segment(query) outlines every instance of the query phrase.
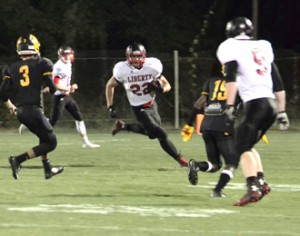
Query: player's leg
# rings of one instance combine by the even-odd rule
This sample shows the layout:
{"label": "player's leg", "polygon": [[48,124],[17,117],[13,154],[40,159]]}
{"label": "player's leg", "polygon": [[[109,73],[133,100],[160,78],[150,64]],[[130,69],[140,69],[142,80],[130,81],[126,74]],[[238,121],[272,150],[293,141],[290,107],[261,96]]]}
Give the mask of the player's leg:
{"label": "player's leg", "polygon": [[226,133],[221,133],[221,131],[218,135],[217,140],[217,145],[224,160],[225,164],[225,166],[222,171],[219,177],[219,179],[212,193],[212,197],[222,197],[226,196],[222,193],[222,191],[228,183],[233,177],[236,169],[238,165],[238,158],[237,153],[234,146],[234,141],[233,136],[228,136],[228,134]]}
{"label": "player's leg", "polygon": [[216,172],[221,168],[222,164],[220,157],[220,153],[217,147],[217,144],[214,131],[203,131],[202,133],[202,137],[204,141],[206,150],[207,158],[208,159],[204,161],[198,161],[191,159],[189,162],[189,166],[188,177],[189,181],[192,185],[196,185],[198,182],[198,171],[204,172],[208,172],[212,173]]}
{"label": "player's leg", "polygon": [[182,166],[186,167],[189,165],[188,164],[177,150],[175,146],[171,140],[169,139],[167,134],[164,129],[160,126],[161,122],[161,120],[156,108],[155,104],[154,107],[152,107],[144,109],[134,109],[134,112],[138,121],[141,123],[144,128],[146,133],[150,139],[155,139],[156,137],[159,141],[160,145],[164,151]]}
{"label": "player's leg", "polygon": [[100,147],[100,145],[90,142],[89,138],[88,138],[86,126],[84,121],[83,120],[83,116],[76,101],[71,97],[67,97],[68,100],[65,107],[66,109],[75,120],[75,124],[77,132],[79,133],[82,139],[83,145],[83,147],[87,147],[94,148]]}
{"label": "player's leg", "polygon": [[53,96],[53,104],[51,112],[49,119],[50,124],[53,126],[55,126],[55,125],[62,115],[63,114],[63,110],[65,106],[65,97],[61,96]]}

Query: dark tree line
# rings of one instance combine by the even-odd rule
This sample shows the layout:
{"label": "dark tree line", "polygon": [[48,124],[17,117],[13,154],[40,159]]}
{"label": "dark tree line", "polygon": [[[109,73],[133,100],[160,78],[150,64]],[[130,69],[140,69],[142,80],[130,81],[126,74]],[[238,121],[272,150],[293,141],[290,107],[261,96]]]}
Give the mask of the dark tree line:
{"label": "dark tree line", "polygon": [[[235,16],[242,15],[252,18],[252,0],[246,0],[149,0],[145,1],[139,0],[44,0],[0,0],[1,5],[0,12],[0,54],[1,62],[14,53],[16,40],[19,35],[31,32],[39,38],[43,46],[41,52],[51,55],[61,44],[70,44],[77,50],[107,50],[124,49],[131,41],[140,41],[146,45],[149,50],[154,51],[167,52],[178,50],[184,55],[188,55],[194,39],[201,38],[201,48],[213,48],[224,39],[224,26],[229,19]],[[297,25],[299,21],[300,5],[297,0],[284,1],[280,0],[259,1],[259,35],[263,38],[269,39],[278,48],[285,47],[297,50],[300,46],[300,34]]]}

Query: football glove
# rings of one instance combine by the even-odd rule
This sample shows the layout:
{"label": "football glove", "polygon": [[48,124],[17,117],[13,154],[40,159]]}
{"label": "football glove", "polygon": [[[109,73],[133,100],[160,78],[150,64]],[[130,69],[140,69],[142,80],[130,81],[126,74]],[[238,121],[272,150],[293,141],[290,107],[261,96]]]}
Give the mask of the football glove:
{"label": "football glove", "polygon": [[117,116],[116,117],[116,113],[115,109],[113,105],[112,105],[108,107],[111,119],[112,118],[116,118]]}
{"label": "football glove", "polygon": [[227,105],[227,108],[225,109],[226,119],[227,122],[233,122],[236,118],[236,112],[237,110],[234,105]]}
{"label": "football glove", "polygon": [[278,126],[279,124],[279,129],[283,131],[287,130],[289,127],[289,120],[287,115],[286,112],[279,112],[277,116],[277,119],[276,119]]}
{"label": "football glove", "polygon": [[158,79],[154,79],[149,83],[148,88],[149,92],[151,91],[160,92],[158,93],[163,93],[164,90],[159,80]]}
{"label": "football glove", "polygon": [[261,138],[261,139],[265,144],[269,144],[268,138],[267,137],[265,133]]}
{"label": "football glove", "polygon": [[181,131],[182,139],[185,143],[186,142],[192,139],[192,136],[194,131],[194,127],[192,126],[190,126],[186,124],[186,126],[185,124]]}

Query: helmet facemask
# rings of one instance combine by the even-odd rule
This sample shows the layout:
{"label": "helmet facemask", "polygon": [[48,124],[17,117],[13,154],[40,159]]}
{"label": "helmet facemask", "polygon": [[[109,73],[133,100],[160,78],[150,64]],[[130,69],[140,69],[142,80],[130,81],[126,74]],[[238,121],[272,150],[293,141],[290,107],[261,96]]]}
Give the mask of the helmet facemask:
{"label": "helmet facemask", "polygon": [[58,56],[60,60],[61,60],[65,63],[73,63],[75,59],[75,57],[73,49],[70,47],[63,47],[59,48],[58,52]]}
{"label": "helmet facemask", "polygon": [[129,64],[135,68],[137,69],[141,69],[143,66],[145,62],[146,56],[146,51],[143,45],[137,43],[133,43],[133,44],[127,47],[126,52],[126,58]]}

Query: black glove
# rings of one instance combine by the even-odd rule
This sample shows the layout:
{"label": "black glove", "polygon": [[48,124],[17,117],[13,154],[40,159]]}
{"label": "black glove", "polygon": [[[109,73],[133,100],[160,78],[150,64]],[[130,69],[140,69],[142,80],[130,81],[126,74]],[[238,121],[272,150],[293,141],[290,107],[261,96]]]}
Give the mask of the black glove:
{"label": "black glove", "polygon": [[158,93],[163,93],[164,90],[159,80],[158,79],[154,79],[149,83],[148,88],[149,92],[151,91],[160,92]]}
{"label": "black glove", "polygon": [[228,123],[233,122],[236,118],[236,114],[237,110],[234,105],[227,105],[226,109],[225,110],[226,118],[226,122]]}
{"label": "black glove", "polygon": [[116,117],[116,112],[113,105],[112,105],[108,107],[111,119],[112,118],[116,118],[117,116]]}

